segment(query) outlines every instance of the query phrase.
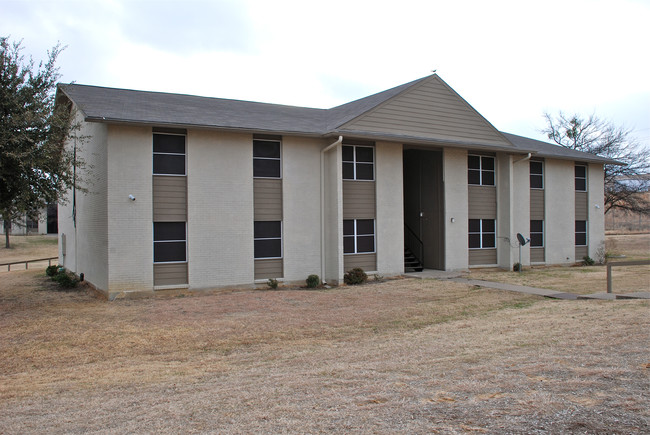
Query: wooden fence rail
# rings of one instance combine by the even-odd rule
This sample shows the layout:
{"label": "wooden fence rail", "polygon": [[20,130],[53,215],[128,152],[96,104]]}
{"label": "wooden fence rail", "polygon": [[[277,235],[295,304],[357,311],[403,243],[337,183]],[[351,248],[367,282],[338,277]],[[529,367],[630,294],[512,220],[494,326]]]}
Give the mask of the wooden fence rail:
{"label": "wooden fence rail", "polygon": [[13,262],[5,263],[0,263],[0,267],[8,266],[7,267],[7,271],[11,271],[11,265],[25,264],[25,270],[29,269],[28,268],[29,263],[41,262],[48,261],[48,266],[51,266],[52,262],[52,260],[58,260],[58,257],[49,257],[47,258],[35,259],[29,260],[25,260]]}
{"label": "wooden fence rail", "polygon": [[650,265],[650,260],[640,260],[636,261],[617,262],[607,263],[607,293],[612,293],[613,286],[612,281],[612,267],[617,266],[627,266],[646,265]]}

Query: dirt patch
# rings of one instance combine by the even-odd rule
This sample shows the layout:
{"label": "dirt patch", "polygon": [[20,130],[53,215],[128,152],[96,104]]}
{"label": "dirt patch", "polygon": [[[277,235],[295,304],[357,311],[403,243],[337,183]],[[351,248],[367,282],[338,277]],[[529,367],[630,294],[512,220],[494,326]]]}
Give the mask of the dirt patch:
{"label": "dirt patch", "polygon": [[650,429],[648,390],[649,303],[642,301],[556,301],[435,280],[398,280],[364,286],[321,290],[244,291],[194,297],[103,302],[82,292],[57,293],[39,272],[13,272],[10,280],[0,281],[0,428],[9,433],[130,432],[309,433],[340,432],[387,433],[564,433],[647,433]]}

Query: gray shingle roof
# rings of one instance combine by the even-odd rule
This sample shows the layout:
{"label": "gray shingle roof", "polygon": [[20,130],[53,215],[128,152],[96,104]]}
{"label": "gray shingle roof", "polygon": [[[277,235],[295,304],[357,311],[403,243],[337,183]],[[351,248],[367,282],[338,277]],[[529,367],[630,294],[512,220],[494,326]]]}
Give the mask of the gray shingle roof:
{"label": "gray shingle roof", "polygon": [[[297,134],[311,136],[322,136],[334,134],[340,126],[398,95],[427,78],[426,77],[329,109],[321,109],[187,95],[122,89],[74,84],[59,84],[59,90],[75,103],[83,113],[86,121],[141,124],[162,126],[193,127],[253,131],[283,134]],[[615,161],[576,151],[517,135],[502,133],[522,153],[534,152],[536,156],[604,163],[616,163]],[[384,134],[386,140],[408,141],[414,138],[398,134]],[[359,135],[381,139],[383,134],[374,132],[355,132]]]}
{"label": "gray shingle roof", "polygon": [[510,142],[518,148],[528,150],[533,150],[535,156],[540,157],[555,158],[573,160],[577,160],[585,162],[592,162],[614,164],[622,164],[615,160],[601,157],[591,154],[562,147],[557,145],[529,138],[508,133],[502,132]]}
{"label": "gray shingle roof", "polygon": [[119,89],[75,84],[59,85],[60,90],[79,106],[89,121],[112,122],[216,128],[288,132],[308,134],[323,134],[323,119],[326,114],[326,110],[225,99],[211,98],[187,95]]}

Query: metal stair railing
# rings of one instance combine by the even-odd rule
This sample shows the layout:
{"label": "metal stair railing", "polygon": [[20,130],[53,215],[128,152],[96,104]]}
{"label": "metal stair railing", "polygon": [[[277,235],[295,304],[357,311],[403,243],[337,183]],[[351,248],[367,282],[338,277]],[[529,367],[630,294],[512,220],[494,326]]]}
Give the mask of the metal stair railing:
{"label": "metal stair railing", "polygon": [[29,263],[32,263],[48,261],[48,266],[51,266],[52,262],[52,260],[58,260],[58,257],[50,257],[46,258],[19,261],[4,263],[0,263],[0,267],[8,266],[7,267],[7,271],[11,271],[11,265],[25,264],[25,270],[28,270]]}
{"label": "metal stair railing", "polygon": [[405,247],[410,250],[414,257],[423,265],[423,243],[419,237],[415,233],[407,224],[404,225],[405,231]]}

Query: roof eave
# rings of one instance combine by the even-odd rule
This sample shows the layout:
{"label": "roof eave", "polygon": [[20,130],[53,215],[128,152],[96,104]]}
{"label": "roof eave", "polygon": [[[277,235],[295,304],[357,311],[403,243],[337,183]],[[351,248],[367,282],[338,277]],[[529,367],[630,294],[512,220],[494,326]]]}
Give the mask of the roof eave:
{"label": "roof eave", "polygon": [[259,128],[239,127],[212,125],[201,124],[181,123],[168,122],[152,120],[131,120],[127,119],[85,116],[84,121],[110,124],[136,126],[144,126],[148,127],[153,126],[204,130],[208,130],[245,133],[252,133],[269,134],[293,136],[314,137],[320,138],[323,137],[323,132],[298,131],[296,130]]}
{"label": "roof eave", "polygon": [[534,153],[536,150],[519,148],[519,147],[499,145],[493,143],[460,141],[454,140],[435,138],[427,138],[416,136],[368,132],[364,131],[340,130],[335,130],[324,135],[327,137],[335,137],[340,135],[354,138],[377,141],[382,140],[393,142],[400,142],[405,144],[428,145],[438,147],[448,147],[492,151],[501,151],[516,154],[521,154]]}

